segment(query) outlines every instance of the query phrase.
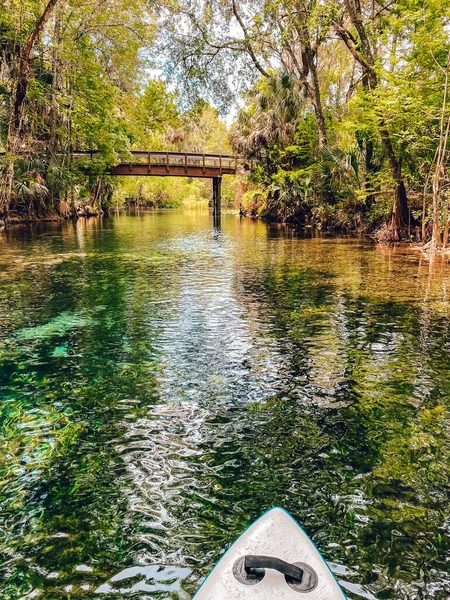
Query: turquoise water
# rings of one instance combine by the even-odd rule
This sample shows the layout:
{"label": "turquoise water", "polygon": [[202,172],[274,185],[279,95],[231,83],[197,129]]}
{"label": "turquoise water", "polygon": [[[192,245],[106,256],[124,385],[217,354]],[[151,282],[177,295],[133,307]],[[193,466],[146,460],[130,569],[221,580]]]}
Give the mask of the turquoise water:
{"label": "turquoise water", "polygon": [[430,261],[418,251],[375,246],[367,240],[302,235],[289,228],[226,215],[215,228],[208,212],[168,211],[12,229],[0,237],[0,415],[2,431],[0,461],[0,598],[189,599],[220,555],[251,521],[274,504],[287,508],[309,532],[351,598],[446,600],[450,597],[449,488],[450,460],[450,266],[443,256]]}

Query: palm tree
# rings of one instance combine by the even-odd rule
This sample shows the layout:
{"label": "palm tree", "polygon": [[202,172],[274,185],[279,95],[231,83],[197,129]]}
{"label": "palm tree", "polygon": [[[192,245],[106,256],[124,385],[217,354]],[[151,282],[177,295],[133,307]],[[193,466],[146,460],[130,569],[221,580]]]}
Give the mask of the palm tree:
{"label": "palm tree", "polygon": [[282,147],[294,142],[295,134],[305,114],[305,98],[296,81],[290,78],[287,74],[282,74],[260,81],[247,99],[248,107],[239,111],[236,122],[232,128],[230,136],[232,146],[237,153],[248,159],[266,159],[269,146],[277,145]]}

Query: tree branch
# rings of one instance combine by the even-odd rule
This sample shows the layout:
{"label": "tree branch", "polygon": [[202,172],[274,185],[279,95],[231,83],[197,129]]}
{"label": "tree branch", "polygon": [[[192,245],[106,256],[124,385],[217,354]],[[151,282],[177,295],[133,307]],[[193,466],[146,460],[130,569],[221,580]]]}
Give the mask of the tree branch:
{"label": "tree branch", "polygon": [[249,38],[246,27],[244,23],[237,10],[235,0],[233,0],[232,6],[233,8],[233,13],[241,28],[244,34],[244,44],[255,66],[262,75],[267,78],[271,78],[269,74],[260,63],[255,54],[250,43]]}
{"label": "tree branch", "polygon": [[372,66],[365,59],[360,52],[358,52],[355,46],[355,39],[351,33],[345,28],[336,21],[332,21],[332,25],[336,32],[338,36],[345,44],[352,55],[355,59],[363,68],[367,72],[374,72]]}

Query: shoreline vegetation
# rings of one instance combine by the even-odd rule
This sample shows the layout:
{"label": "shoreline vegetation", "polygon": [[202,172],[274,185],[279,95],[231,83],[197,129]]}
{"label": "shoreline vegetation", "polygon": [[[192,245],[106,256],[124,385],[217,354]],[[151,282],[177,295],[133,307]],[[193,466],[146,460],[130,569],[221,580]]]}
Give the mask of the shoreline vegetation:
{"label": "shoreline vegetation", "polygon": [[[450,4],[432,0],[425,6],[406,0],[396,0],[387,4],[353,0],[293,2],[289,0],[245,2],[212,2],[211,6],[185,0],[152,4],[139,0],[131,6],[122,0],[95,0],[90,12],[77,0],[29,0],[1,0],[0,27],[0,227],[10,223],[98,215],[131,202],[148,206],[174,208],[209,201],[209,182],[190,180],[115,178],[108,176],[108,168],[127,158],[131,149],[236,154],[244,165],[236,178],[225,183],[224,205],[267,220],[291,222],[328,231],[370,234],[382,242],[415,241],[431,252],[447,248],[450,236],[450,182],[448,171],[450,40]],[[76,150],[99,150],[95,160],[73,158]]]}

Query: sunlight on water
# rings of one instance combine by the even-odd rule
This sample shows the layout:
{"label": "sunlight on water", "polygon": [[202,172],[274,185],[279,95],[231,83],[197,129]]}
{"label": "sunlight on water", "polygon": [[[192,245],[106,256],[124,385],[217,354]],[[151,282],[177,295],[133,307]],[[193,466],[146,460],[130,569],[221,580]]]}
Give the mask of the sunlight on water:
{"label": "sunlight on water", "polygon": [[449,316],[450,266],[443,256],[430,261],[413,249],[378,247],[364,239],[301,236],[290,228],[223,215],[220,227],[213,227],[209,213],[175,211],[12,229],[0,237],[0,384],[1,396],[0,505],[1,597],[11,599],[151,598],[189,600],[211,567],[246,526],[272,505],[282,505],[298,519],[313,538],[351,599],[447,600],[450,596],[450,514],[448,508],[450,465],[450,320]]}

